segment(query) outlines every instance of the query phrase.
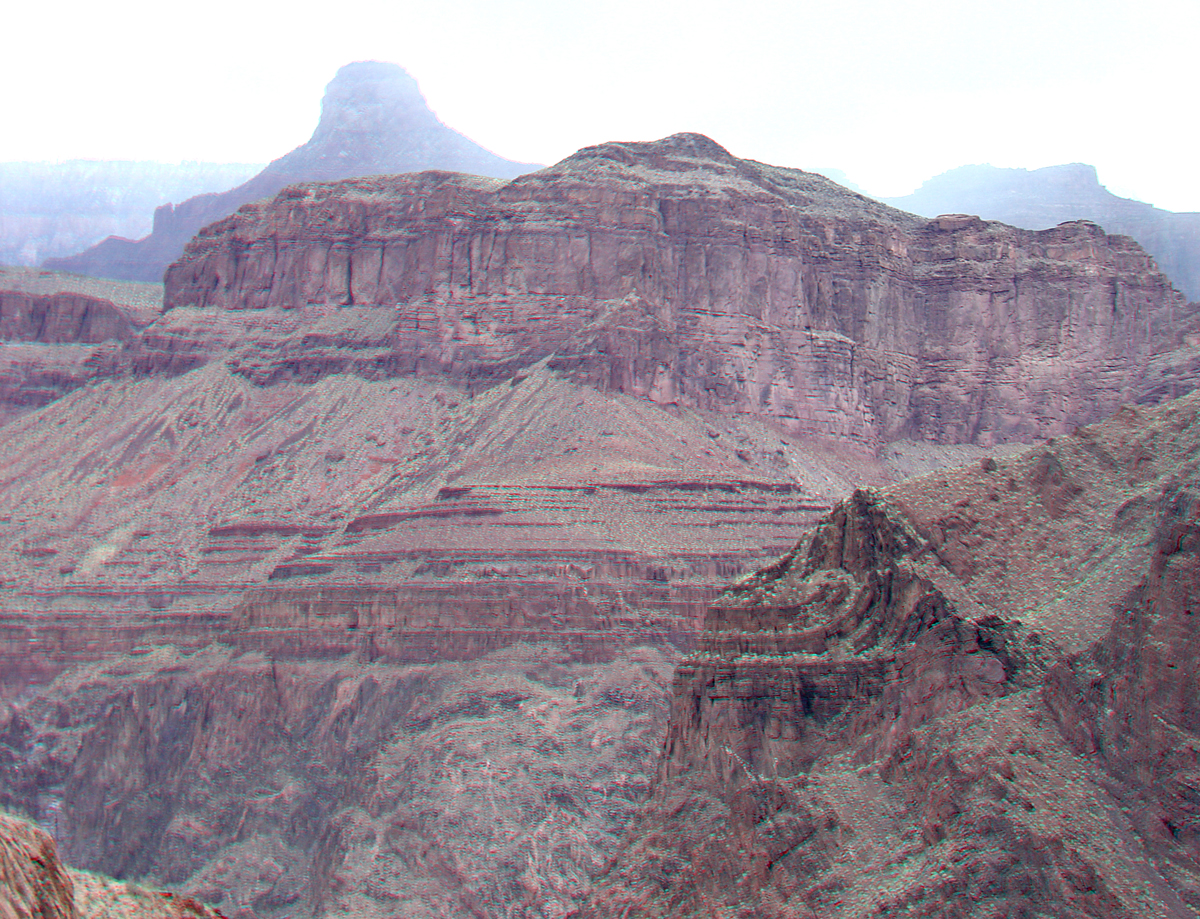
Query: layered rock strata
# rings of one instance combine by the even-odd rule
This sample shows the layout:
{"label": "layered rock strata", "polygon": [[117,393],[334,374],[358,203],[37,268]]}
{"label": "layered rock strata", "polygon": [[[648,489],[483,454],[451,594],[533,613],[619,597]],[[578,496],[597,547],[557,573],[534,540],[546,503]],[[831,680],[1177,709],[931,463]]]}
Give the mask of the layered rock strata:
{"label": "layered rock strata", "polygon": [[1193,396],[1148,413],[1127,409],[1110,420],[1012,458],[914,480],[884,492],[859,492],[836,508],[789,555],[735,584],[711,609],[699,645],[676,672],[670,726],[651,803],[592,905],[595,916],[703,915],[808,916],[925,915],[1186,916],[1200,907],[1194,796],[1196,696],[1188,649],[1197,641],[1191,614],[1200,598],[1197,497],[1200,400]]}
{"label": "layered rock strata", "polygon": [[171,379],[109,382],[75,394],[5,428],[0,524],[6,560],[0,592],[0,678],[11,689],[45,681],[72,664],[162,641],[195,649],[217,639],[283,656],[356,654],[360,659],[422,662],[475,655],[552,632],[589,660],[635,641],[687,646],[718,587],[828,507],[851,469],[879,478],[879,465],[853,452],[831,454],[744,420],[707,417],[581,386],[544,367],[473,397],[453,387],[419,380],[373,382],[333,375],[312,386],[287,382],[261,388],[217,364]]}
{"label": "layered rock strata", "polygon": [[0,424],[40,407],[93,380],[125,373],[129,363],[122,348],[161,314],[161,289],[147,290],[153,285],[122,285],[38,271],[0,268]]}
{"label": "layered rock strata", "polygon": [[[166,274],[167,309],[285,309],[320,304],[375,308],[376,319],[328,339],[325,350],[341,356],[341,367],[368,376],[433,372],[484,385],[546,356],[581,380],[665,403],[769,417],[797,436],[846,438],[870,447],[901,438],[984,443],[1057,434],[1105,415],[1142,394],[1146,366],[1155,356],[1179,349],[1198,318],[1137,243],[1081,221],[1034,233],[966,217],[916,218],[851,193],[820,176],[736,159],[706,137],[680,135],[654,143],[608,144],[580,151],[557,165],[506,183],[437,173],[292,187],[205,230]],[[259,353],[244,371],[264,380],[288,371],[287,351]]]}

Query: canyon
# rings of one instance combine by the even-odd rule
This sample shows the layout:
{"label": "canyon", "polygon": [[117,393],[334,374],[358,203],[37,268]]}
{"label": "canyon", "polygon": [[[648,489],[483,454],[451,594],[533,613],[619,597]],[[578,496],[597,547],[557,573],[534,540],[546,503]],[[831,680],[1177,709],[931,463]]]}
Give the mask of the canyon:
{"label": "canyon", "polygon": [[[1195,475],[1189,392],[1200,368],[1200,316],[1135,242],[1083,221],[1034,232],[960,215],[923,220],[848,191],[818,175],[737,159],[708,138],[688,133],[653,142],[603,144],[509,181],[439,171],[291,185],[205,227],[166,271],[164,285],[103,282],[33,270],[0,275],[0,437],[0,804],[50,831],[68,864],[206,900],[227,916],[687,914],[710,902],[793,915],[836,910],[832,891],[853,888],[867,799],[892,780],[891,821],[861,857],[913,850],[903,876],[925,878],[969,832],[949,811],[976,792],[949,773],[920,850],[907,828],[948,760],[941,749],[993,712],[1060,767],[1089,742],[1053,725],[1091,721],[1093,739],[1118,730],[1103,693],[1162,694],[1145,676],[1155,649],[1119,635],[1109,606],[1143,576],[1146,591],[1180,591],[1165,546],[1175,538],[1159,497]],[[1137,801],[1153,750],[1100,766]],[[1144,684],[1091,682],[1087,655],[1118,655]],[[928,910],[960,887],[905,883],[900,901]],[[1036,884],[1060,884],[1071,854],[1039,864]],[[1185,890],[1186,859],[1167,845],[1171,868],[1171,890]],[[1049,829],[1011,859],[1057,842]],[[1095,598],[1071,578],[1096,572]],[[1168,629],[1148,611],[1139,630]],[[916,471],[928,477],[869,492]]]}

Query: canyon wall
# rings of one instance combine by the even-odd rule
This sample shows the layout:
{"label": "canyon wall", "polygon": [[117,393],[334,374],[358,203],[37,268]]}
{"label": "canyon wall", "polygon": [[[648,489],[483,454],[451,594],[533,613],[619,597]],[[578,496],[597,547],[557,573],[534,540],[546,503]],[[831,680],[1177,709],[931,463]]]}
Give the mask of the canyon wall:
{"label": "canyon wall", "polygon": [[[896,439],[984,443],[1053,435],[1109,413],[1150,386],[1144,373],[1155,356],[1184,347],[1198,317],[1136,243],[1083,222],[1034,233],[962,216],[922,220],[864,199],[816,175],[738,160],[705,137],[681,135],[651,144],[610,144],[583,150],[553,167],[504,183],[436,173],[293,187],[204,230],[165,276],[167,309],[285,309],[317,304],[379,308],[369,341],[383,352],[356,364],[360,373],[439,372],[461,381],[489,382],[548,355],[578,379],[664,403],[768,417],[796,435],[853,440],[869,448]],[[255,373],[269,379],[285,358],[263,355]],[[346,331],[333,343],[348,346],[363,333]]]}
{"label": "canyon wall", "polygon": [[1163,271],[1190,300],[1200,299],[1200,213],[1167,211],[1147,203],[1114,195],[1101,185],[1094,167],[1079,163],[1028,170],[977,165],[961,167],[930,179],[911,195],[880,199],[895,207],[931,217],[941,214],[963,212],[1029,229],[1041,229],[1074,220],[1088,220],[1100,224],[1110,233],[1130,236],[1152,254]]}
{"label": "canyon wall", "polygon": [[0,424],[37,409],[94,380],[121,375],[129,365],[122,349],[161,313],[161,290],[146,290],[153,285],[123,285],[86,278],[58,275],[30,270],[0,268]]}
{"label": "canyon wall", "polygon": [[[1125,653],[1126,637],[1100,648],[1130,573],[1151,570],[1159,496],[1187,479],[1191,402],[1159,411],[1141,407],[1017,459],[997,444],[1072,430],[1122,402],[1153,403],[1192,388],[1198,367],[1197,316],[1134,243],[1083,223],[1032,233],[960,216],[928,221],[890,209],[809,174],[736,159],[705,137],[685,134],[650,144],[606,144],[511,182],[437,173],[291,186],[205,229],[167,273],[165,303],[93,324],[62,291],[24,289],[10,328],[2,354],[80,368],[37,408],[6,421],[0,458],[0,802],[51,826],[70,862],[211,899],[230,916],[567,915],[584,907],[702,913],[705,900],[835,912],[838,890],[875,904],[855,879],[901,866],[906,902],[929,909],[977,883],[953,867],[960,848],[1007,892],[1080,882],[1103,906],[1124,881],[1042,821],[1046,770],[1014,760],[1021,812],[969,811],[1000,785],[955,784],[984,724],[1008,724],[1010,747],[1073,764],[1091,737],[1123,736],[1104,706],[1108,698],[1159,699],[1158,683],[1090,681],[1084,656]],[[887,457],[901,448],[931,469],[949,453],[988,461],[887,495],[853,489],[896,477]],[[814,540],[718,600],[727,581],[784,550],[827,513]],[[651,786],[664,733],[658,796],[625,855],[618,850]],[[1001,855],[976,853],[972,826],[995,816]],[[1149,647],[1121,658],[1135,676],[1160,664]],[[680,667],[668,731],[669,673],[700,636],[701,651]],[[1066,741],[1051,708],[1092,728]],[[1136,631],[1161,637],[1185,619],[1186,613]],[[1166,599],[1182,580],[1146,587]],[[1142,776],[1140,758],[1110,773]]]}

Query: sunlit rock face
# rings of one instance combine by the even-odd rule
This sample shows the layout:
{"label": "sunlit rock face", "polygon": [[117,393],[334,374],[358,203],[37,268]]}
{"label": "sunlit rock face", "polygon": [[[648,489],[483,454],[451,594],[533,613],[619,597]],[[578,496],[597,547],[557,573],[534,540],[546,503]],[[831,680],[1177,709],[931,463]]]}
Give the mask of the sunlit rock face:
{"label": "sunlit rock face", "polygon": [[97,919],[101,917],[118,919],[224,919],[219,912],[192,898],[126,883],[97,874],[71,869],[62,863],[54,840],[44,829],[0,811],[0,917],[7,919]]}
{"label": "sunlit rock face", "polygon": [[735,583],[711,608],[697,649],[676,670],[668,733],[652,798],[591,903],[594,916],[758,916],[945,915],[1185,916],[1200,907],[1196,798],[1188,789],[1197,768],[1198,685],[1191,661],[1200,593],[1198,474],[1200,399],[1193,396],[1144,413],[1127,408],[1112,419],[1018,455],[914,479],[884,491],[859,491],[838,506],[783,559]]}

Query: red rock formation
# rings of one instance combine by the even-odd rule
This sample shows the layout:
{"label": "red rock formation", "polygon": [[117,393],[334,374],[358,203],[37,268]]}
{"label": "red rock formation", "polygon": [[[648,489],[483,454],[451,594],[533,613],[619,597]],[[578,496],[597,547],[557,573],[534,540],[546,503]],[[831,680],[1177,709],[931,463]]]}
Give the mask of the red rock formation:
{"label": "red rock formation", "polygon": [[[10,706],[0,737],[0,796],[32,814],[61,799],[71,857],[89,866],[170,883],[238,912],[562,916],[580,906],[650,783],[645,749],[663,726],[662,669],[691,639],[722,582],[789,541],[856,482],[888,478],[872,448],[904,433],[950,443],[1035,435],[1089,419],[1117,399],[1189,385],[1191,314],[1136,246],[1081,224],[1035,234],[966,219],[926,222],[867,201],[814,176],[736,160],[706,139],[687,135],[652,144],[606,145],[509,184],[440,173],[292,188],[211,228],[171,271],[170,310],[120,348],[112,374],[4,427],[0,474],[0,676]],[[1042,659],[1022,622],[1061,601],[1078,557],[1150,563],[1135,539],[1145,519],[1113,538],[1088,513],[1129,499],[1127,480],[1173,463],[1169,437],[1143,462],[1058,446],[966,476],[890,502],[862,496],[823,528],[817,547],[741,593],[780,584],[796,597],[722,604],[721,627],[678,684],[719,687],[677,726],[663,780],[687,786],[674,800],[717,830],[734,807],[737,831],[687,842],[700,874],[667,898],[733,897],[798,904],[788,883],[818,871],[828,893],[853,875],[835,829],[886,817],[872,808],[885,766],[852,780],[852,755],[901,768],[907,742],[999,711],[1017,743],[1067,756],[1032,714]],[[960,841],[931,765],[907,784],[870,857],[918,844],[904,822],[920,806],[930,836]],[[1068,617],[1029,629],[1079,655]],[[1063,858],[1016,874],[1013,885],[1059,883]],[[657,811],[664,847],[681,837],[669,809]],[[774,781],[806,767],[817,791]],[[746,878],[729,845],[759,852]],[[669,881],[686,862],[676,855],[658,865]],[[1029,847],[1055,837],[1022,823]],[[740,775],[759,790],[728,798]],[[610,886],[596,903],[625,902]],[[803,901],[831,905],[808,886]]]}
{"label": "red rock formation", "polygon": [[[823,177],[736,159],[706,137],[681,135],[651,144],[609,144],[581,151],[556,166],[504,183],[436,173],[290,188],[205,230],[166,275],[167,308],[284,309],[320,304],[381,308],[375,320],[327,339],[343,362],[330,368],[372,375],[434,371],[465,381],[492,381],[544,357],[590,383],[668,403],[769,417],[797,435],[852,439],[870,447],[898,438],[983,443],[1056,434],[1105,415],[1140,393],[1146,366],[1155,356],[1180,348],[1198,318],[1136,243],[1082,222],[1034,233],[959,216],[923,221],[848,192]],[[241,371],[263,381],[294,372],[299,356],[293,339],[254,353]]]}
{"label": "red rock formation", "polygon": [[46,680],[66,666],[161,640],[196,648],[218,639],[280,655],[360,653],[369,659],[422,662],[475,655],[552,631],[587,660],[639,641],[686,645],[719,585],[828,506],[850,468],[879,478],[879,467],[849,451],[833,458],[793,439],[740,422],[671,411],[629,397],[602,395],[544,369],[475,397],[434,384],[329,377],[314,386],[289,383],[259,388],[215,365],[182,377],[106,384],[8,425],[0,510],[7,588],[0,595],[0,681],[14,689]]}
{"label": "red rock formation", "polygon": [[357,62],[342,67],[326,89],[320,122],[309,141],[273,162],[248,181],[228,191],[198,195],[176,205],[166,204],[155,210],[152,234],[136,241],[113,236],[75,256],[45,260],[47,269],[131,280],[159,281],[166,266],[179,256],[188,240],[206,225],[231,214],[242,205],[270,195],[295,182],[328,181],[364,175],[443,169],[508,178],[537,167],[500,158],[442,124],[428,107],[413,78],[397,65],[375,62]]}
{"label": "red rock formation", "polygon": [[666,715],[672,656],[649,648],[624,648],[606,663],[584,663],[545,643],[515,646],[462,663],[403,666],[355,661],[277,661],[215,645],[189,656],[164,648],[79,670],[20,705],[20,730],[0,731],[0,756],[11,752],[26,792],[9,803],[38,816],[57,815],[59,845],[68,859],[112,874],[145,878],[217,904],[231,918],[308,915],[403,916],[567,915],[591,892],[590,878],[611,855],[649,786]]}
{"label": "red rock formation", "polygon": [[1186,663],[1198,632],[1190,614],[1200,599],[1196,479],[1200,429],[1200,398],[1194,396],[1150,412],[1124,411],[1112,420],[1009,459],[917,479],[883,493],[856,492],[779,562],[735,584],[710,611],[699,647],[677,670],[670,725],[653,800],[592,905],[596,916],[709,915],[713,911],[756,916],[944,915],[1050,914],[1058,916],[1188,915],[1200,905],[1195,796],[1197,689]]}
{"label": "red rock formation", "polygon": [[113,303],[100,298],[66,292],[52,295],[39,295],[16,291],[0,290],[0,338],[9,341],[28,341],[52,344],[72,343],[95,344],[110,340],[124,341],[132,338],[135,326],[130,316]]}
{"label": "red rock formation", "polygon": [[161,293],[156,306],[146,302],[145,290],[41,272],[0,269],[0,424],[47,404],[93,379],[110,377],[123,372],[128,362],[120,347],[131,340],[161,312]]}
{"label": "red rock formation", "polygon": [[100,876],[68,869],[61,863],[55,843],[45,832],[22,820],[0,813],[0,916],[4,919],[89,919],[93,917],[119,917],[123,919],[225,919],[218,912],[193,899],[166,892],[148,890]]}
{"label": "red rock formation", "polygon": [[75,919],[78,915],[74,905],[73,884],[59,861],[53,841],[43,832],[24,822],[0,813],[0,917],[7,919],[21,919],[25,917],[43,917],[47,919]]}

